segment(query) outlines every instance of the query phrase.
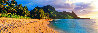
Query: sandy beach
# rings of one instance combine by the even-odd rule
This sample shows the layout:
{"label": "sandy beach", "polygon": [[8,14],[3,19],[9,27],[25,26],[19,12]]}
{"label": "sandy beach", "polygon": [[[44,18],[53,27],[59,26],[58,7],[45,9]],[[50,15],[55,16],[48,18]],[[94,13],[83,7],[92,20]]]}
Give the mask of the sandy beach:
{"label": "sandy beach", "polygon": [[0,18],[0,32],[3,33],[59,33],[53,29],[49,27],[48,26],[49,22],[47,21],[53,21],[49,19],[22,19],[10,18],[6,18],[2,17],[4,18]]}

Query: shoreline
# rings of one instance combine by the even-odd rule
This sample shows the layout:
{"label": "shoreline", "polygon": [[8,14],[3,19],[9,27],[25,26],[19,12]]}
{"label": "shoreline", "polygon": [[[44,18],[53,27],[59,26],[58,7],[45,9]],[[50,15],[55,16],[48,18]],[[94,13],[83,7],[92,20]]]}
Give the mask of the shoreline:
{"label": "shoreline", "polygon": [[23,19],[9,18],[0,18],[0,27],[1,33],[59,33],[57,31],[47,25],[51,22],[47,22],[49,21],[52,21],[54,19],[39,19],[41,20],[37,19]]}
{"label": "shoreline", "polygon": [[[51,24],[53,22],[53,20],[55,20],[54,18],[52,21],[50,21],[50,24],[48,25],[51,28],[60,33],[68,33],[62,30],[57,28]],[[60,20],[60,19],[56,19],[56,20]],[[54,22],[55,22],[55,21]]]}

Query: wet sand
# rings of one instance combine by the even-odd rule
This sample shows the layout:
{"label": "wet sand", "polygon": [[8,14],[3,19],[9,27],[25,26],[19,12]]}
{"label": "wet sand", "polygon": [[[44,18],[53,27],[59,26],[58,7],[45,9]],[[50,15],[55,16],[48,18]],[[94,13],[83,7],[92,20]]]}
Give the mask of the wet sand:
{"label": "wet sand", "polygon": [[0,18],[0,32],[3,33],[58,33],[58,32],[49,27],[48,28],[48,24],[51,23],[47,21],[53,21],[49,19],[23,19],[9,18]]}

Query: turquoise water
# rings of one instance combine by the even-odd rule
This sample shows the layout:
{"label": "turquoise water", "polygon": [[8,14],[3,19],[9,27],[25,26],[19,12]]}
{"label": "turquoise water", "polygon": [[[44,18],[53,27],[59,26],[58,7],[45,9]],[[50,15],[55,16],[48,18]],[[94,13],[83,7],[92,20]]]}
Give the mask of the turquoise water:
{"label": "turquoise water", "polygon": [[98,33],[97,31],[98,29],[95,29],[94,26],[96,27],[97,26],[98,26],[98,25],[96,25],[95,26],[96,21],[93,19],[53,19],[55,20],[50,22],[52,23],[50,24],[52,28],[53,28],[59,31],[59,32],[62,31],[64,31],[60,33],[66,33],[64,32],[69,33]]}

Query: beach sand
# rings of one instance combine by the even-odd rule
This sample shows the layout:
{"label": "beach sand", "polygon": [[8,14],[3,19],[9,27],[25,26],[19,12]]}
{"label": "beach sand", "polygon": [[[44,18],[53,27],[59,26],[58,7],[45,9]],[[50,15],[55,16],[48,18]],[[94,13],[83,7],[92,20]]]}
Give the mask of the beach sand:
{"label": "beach sand", "polygon": [[58,32],[48,26],[48,24],[51,23],[47,21],[53,21],[49,19],[22,19],[10,18],[6,18],[2,17],[4,18],[0,18],[0,32],[3,33],[58,33]]}

